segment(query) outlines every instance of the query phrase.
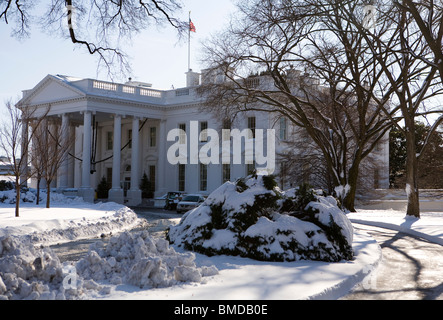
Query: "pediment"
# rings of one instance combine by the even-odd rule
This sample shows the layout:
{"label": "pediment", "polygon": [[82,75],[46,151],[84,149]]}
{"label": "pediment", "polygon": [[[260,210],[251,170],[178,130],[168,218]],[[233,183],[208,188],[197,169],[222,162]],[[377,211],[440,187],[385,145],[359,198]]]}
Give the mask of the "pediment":
{"label": "pediment", "polygon": [[21,99],[18,105],[37,105],[51,103],[82,97],[86,96],[82,91],[75,87],[63,81],[52,75],[48,75],[38,84],[31,90],[28,90],[24,95],[23,99]]}
{"label": "pediment", "polygon": [[153,154],[150,154],[145,157],[145,162],[149,162],[154,163],[152,162],[157,162],[158,158],[157,155]]}

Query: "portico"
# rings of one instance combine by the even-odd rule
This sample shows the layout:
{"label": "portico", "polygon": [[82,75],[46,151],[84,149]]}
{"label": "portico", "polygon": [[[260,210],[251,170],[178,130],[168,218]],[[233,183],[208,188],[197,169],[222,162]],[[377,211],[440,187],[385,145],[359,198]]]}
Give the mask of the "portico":
{"label": "portico", "polygon": [[[48,118],[61,118],[62,140],[67,141],[71,135],[75,135],[75,143],[67,156],[63,159],[58,173],[57,188],[60,192],[69,189],[76,189],[79,195],[86,201],[93,202],[95,198],[95,190],[100,179],[104,177],[110,182],[109,201],[135,206],[142,202],[142,193],[139,187],[143,173],[142,168],[149,160],[152,167],[156,169],[164,166],[158,165],[159,150],[164,152],[164,148],[156,147],[145,150],[150,128],[156,128],[155,132],[164,132],[165,121],[161,121],[164,116],[158,105],[162,98],[162,91],[128,85],[115,84],[88,79],[75,79],[49,75],[33,89],[26,92],[19,104],[38,108],[35,117],[49,109]],[[159,178],[156,170],[151,170],[151,174]],[[159,186],[165,183],[156,182]],[[156,153],[149,156],[148,152]],[[143,128],[142,124],[149,123]]]}
{"label": "portico", "polygon": [[[85,201],[93,202],[95,198],[95,189],[99,180],[107,174],[107,169],[112,170],[111,188],[109,192],[109,201],[136,206],[141,203],[140,178],[143,174],[140,167],[141,161],[141,132],[140,122],[148,120],[139,116],[99,113],[85,110],[78,113],[65,113],[61,115],[63,140],[68,140],[73,128],[76,133],[77,140],[69,155],[63,159],[59,170],[57,182],[57,189],[62,192],[67,189],[75,188],[77,184],[78,193]],[[112,133],[112,148],[103,151],[102,145]],[[81,179],[74,180],[74,165],[70,163],[75,161]],[[123,140],[122,128],[131,133],[130,138],[127,133]],[[124,190],[124,181],[130,186],[129,190]],[[125,180],[124,175],[130,172],[130,180]],[[112,132],[109,128],[110,119],[112,123]],[[126,148],[122,148],[122,141],[125,141]],[[77,120],[83,117],[82,122]],[[123,155],[125,160],[122,165]],[[148,119],[152,122],[156,120]]]}

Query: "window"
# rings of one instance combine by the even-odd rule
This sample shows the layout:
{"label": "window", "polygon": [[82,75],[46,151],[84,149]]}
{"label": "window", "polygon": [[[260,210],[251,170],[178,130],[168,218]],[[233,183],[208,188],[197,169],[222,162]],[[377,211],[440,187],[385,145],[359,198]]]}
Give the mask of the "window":
{"label": "window", "polygon": [[129,144],[128,147],[131,148],[132,148],[132,130],[128,130],[128,140]]}
{"label": "window", "polygon": [[130,190],[131,186],[131,180],[130,182],[131,178],[129,177],[125,177],[124,181],[123,182],[123,186],[124,194],[125,198],[127,195],[127,191]]}
{"label": "window", "polygon": [[183,164],[179,164],[178,169],[179,169],[178,178],[178,191],[185,191],[185,172],[186,166]]}
{"label": "window", "polygon": [[287,118],[283,117],[281,117],[280,120],[280,140],[287,140]]}
{"label": "window", "polygon": [[150,167],[149,165],[149,173],[150,187],[150,191],[154,192],[155,191],[156,181],[156,167],[155,165],[151,165]]}
{"label": "window", "polygon": [[183,131],[180,131],[179,142],[181,144],[185,144],[186,142],[186,123],[183,123],[179,124],[178,128]]}
{"label": "window", "polygon": [[255,138],[256,121],[256,117],[248,117],[248,130],[249,128],[252,132],[252,136],[248,137],[251,138]]}
{"label": "window", "polygon": [[106,168],[106,180],[108,184],[112,186],[112,168],[108,168],[110,167]]}
{"label": "window", "polygon": [[230,164],[223,164],[222,169],[222,182],[224,183],[228,181],[230,181],[231,177],[231,171]]}
{"label": "window", "polygon": [[200,133],[201,141],[203,142],[207,142],[208,140],[208,136],[207,131],[208,127],[208,123],[207,121],[204,121],[200,122]]}
{"label": "window", "polygon": [[149,142],[150,140],[149,145],[151,147],[156,147],[156,127],[150,127],[150,133]]}
{"label": "window", "polygon": [[232,122],[231,119],[225,119],[223,120],[222,129],[228,130],[226,131],[222,131],[222,137],[223,141],[227,141],[230,140],[231,134],[230,136],[230,131],[232,126]]}
{"label": "window", "polygon": [[203,191],[207,191],[207,165],[203,164],[201,164],[199,165],[200,169],[200,190]]}
{"label": "window", "polygon": [[112,131],[108,131],[107,134],[107,139],[106,150],[113,150],[113,133]]}

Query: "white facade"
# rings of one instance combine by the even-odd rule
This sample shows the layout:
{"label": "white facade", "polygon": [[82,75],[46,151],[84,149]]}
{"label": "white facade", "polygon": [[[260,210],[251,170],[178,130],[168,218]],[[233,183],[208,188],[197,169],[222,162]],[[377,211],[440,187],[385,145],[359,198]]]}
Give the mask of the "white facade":
{"label": "white facade", "polygon": [[[65,137],[75,138],[75,144],[70,151],[71,155],[65,159],[60,169],[56,187],[61,190],[74,189],[87,201],[94,201],[94,192],[100,180],[104,177],[113,184],[109,194],[110,200],[131,205],[138,205],[142,201],[139,183],[144,172],[155,185],[155,196],[160,196],[169,191],[184,191],[188,193],[209,194],[228,179],[232,181],[245,176],[252,167],[244,162],[245,149],[242,149],[242,164],[210,164],[206,166],[191,159],[191,151],[186,165],[171,164],[167,156],[168,152],[179,140],[167,142],[167,137],[171,130],[179,128],[184,129],[188,135],[187,146],[189,152],[194,146],[199,150],[208,142],[190,142],[191,128],[198,133],[203,128],[215,129],[223,140],[220,120],[202,109],[202,102],[195,92],[198,87],[198,73],[187,72],[187,78],[189,87],[164,91],[152,89],[148,84],[131,82],[124,84],[111,83],[92,79],[81,79],[57,75],[47,75],[34,89],[24,91],[18,106],[25,106],[37,107],[42,113],[49,107],[48,117],[58,119],[61,123]],[[258,129],[264,129],[264,146],[267,142],[266,129],[275,129],[276,154],[288,147],[281,139],[282,122],[276,121],[276,117],[268,113],[245,113],[232,124],[232,128],[242,130],[252,126]],[[380,158],[380,170],[377,175],[379,188],[387,187],[388,179],[388,158],[387,145],[381,147]],[[287,135],[291,134],[291,124],[285,124]],[[275,174],[279,172],[279,164],[277,159]],[[236,152],[231,145],[231,154]]]}

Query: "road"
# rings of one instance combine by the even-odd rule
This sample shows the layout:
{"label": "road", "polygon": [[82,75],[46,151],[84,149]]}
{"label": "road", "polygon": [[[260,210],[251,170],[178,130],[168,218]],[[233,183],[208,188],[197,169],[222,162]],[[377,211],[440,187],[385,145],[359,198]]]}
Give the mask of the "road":
{"label": "road", "polygon": [[[145,219],[146,223],[139,227],[138,227],[133,231],[147,230],[152,234],[160,234],[166,230],[171,223],[171,219],[180,219],[184,214],[178,214],[174,211],[169,211],[161,209],[151,208],[137,208],[133,211],[137,213],[139,218]],[[70,261],[77,261],[88,253],[91,244],[100,241],[107,242],[109,238],[107,236],[103,238],[97,238],[75,241],[51,246],[51,248],[58,256],[61,262]]]}
{"label": "road", "polygon": [[174,211],[171,211],[158,208],[133,208],[133,211],[137,214],[139,218],[143,218],[147,220],[148,222],[153,223],[161,223],[161,221],[172,219],[180,219],[183,215],[184,214],[179,214]]}
{"label": "road", "polygon": [[382,249],[383,258],[379,266],[374,273],[359,285],[349,294],[342,298],[344,300],[443,300],[443,246],[425,240],[392,230],[353,224],[357,228],[365,230],[378,242]]}

